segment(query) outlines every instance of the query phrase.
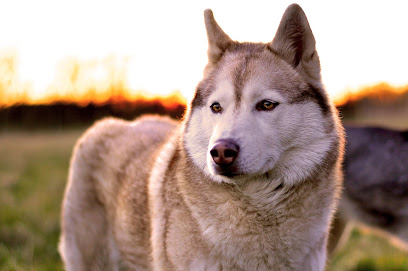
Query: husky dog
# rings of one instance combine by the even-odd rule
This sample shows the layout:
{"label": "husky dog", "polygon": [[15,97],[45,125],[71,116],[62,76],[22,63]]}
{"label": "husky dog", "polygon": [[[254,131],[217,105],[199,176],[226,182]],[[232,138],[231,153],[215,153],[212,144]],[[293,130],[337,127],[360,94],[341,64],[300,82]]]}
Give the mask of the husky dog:
{"label": "husky dog", "polygon": [[337,111],[329,100],[321,82],[319,58],[315,48],[315,40],[303,10],[296,4],[287,7],[272,43],[241,43],[231,40],[216,23],[211,9],[204,12],[209,45],[207,66],[184,118],[180,124],[165,118],[155,117],[144,117],[133,122],[110,119],[99,122],[80,139],[74,150],[63,206],[60,251],[67,270],[116,270],[123,266],[133,270],[323,270],[325,266],[327,240],[331,218],[341,188],[342,176],[343,129],[337,116]]}
{"label": "husky dog", "polygon": [[401,245],[406,247],[408,241],[408,131],[396,131],[382,128],[370,127],[346,127],[347,140],[344,170],[345,176],[343,195],[340,202],[339,210],[336,217],[329,247],[330,252],[334,250],[342,235],[343,241],[348,235],[348,221],[354,221],[386,234],[391,237]]}

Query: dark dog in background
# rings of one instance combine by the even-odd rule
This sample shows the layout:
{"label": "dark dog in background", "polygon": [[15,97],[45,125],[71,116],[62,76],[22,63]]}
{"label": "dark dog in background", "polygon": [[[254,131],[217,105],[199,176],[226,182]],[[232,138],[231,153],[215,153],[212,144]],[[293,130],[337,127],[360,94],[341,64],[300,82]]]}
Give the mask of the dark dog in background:
{"label": "dark dog in background", "polygon": [[329,251],[333,252],[338,245],[347,237],[347,226],[351,221],[363,224],[383,233],[397,240],[406,247],[408,243],[408,131],[398,131],[373,127],[345,127],[347,140],[344,170],[344,189],[334,223],[329,244]]}

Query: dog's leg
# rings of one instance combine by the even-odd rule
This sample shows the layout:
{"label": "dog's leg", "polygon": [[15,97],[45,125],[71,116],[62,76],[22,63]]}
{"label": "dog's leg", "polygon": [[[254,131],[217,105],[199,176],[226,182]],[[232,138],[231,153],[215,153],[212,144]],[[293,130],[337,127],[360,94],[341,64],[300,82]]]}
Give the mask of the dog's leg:
{"label": "dog's leg", "polygon": [[68,271],[73,270],[77,271],[86,270],[118,270],[119,254],[115,247],[112,235],[108,225],[104,207],[97,196],[92,175],[95,169],[90,168],[87,164],[79,147],[75,154],[71,165],[69,183],[66,189],[62,213],[62,231],[59,250]]}
{"label": "dog's leg", "polygon": [[336,251],[341,247],[344,242],[348,238],[350,230],[350,224],[344,216],[338,211],[335,215],[332,222],[331,229],[329,236],[328,245],[328,254],[329,256],[333,256]]}

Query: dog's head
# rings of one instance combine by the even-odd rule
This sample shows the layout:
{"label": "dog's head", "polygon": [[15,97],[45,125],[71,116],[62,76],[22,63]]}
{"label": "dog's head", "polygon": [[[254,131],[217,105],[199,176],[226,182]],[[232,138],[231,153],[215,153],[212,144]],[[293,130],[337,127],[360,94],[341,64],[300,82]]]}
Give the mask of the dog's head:
{"label": "dog's head", "polygon": [[333,137],[327,134],[335,134],[333,122],[333,110],[321,83],[319,59],[315,47],[315,40],[303,10],[295,4],[288,7],[284,14],[274,39],[269,43],[241,43],[231,40],[216,23],[211,10],[206,10],[204,14],[209,46],[208,51],[208,63],[205,69],[203,80],[199,83],[186,118],[184,145],[187,152],[195,164],[214,180],[231,182],[235,179],[250,178],[262,176],[275,176],[287,182],[292,182],[307,177],[320,163],[330,148]]}

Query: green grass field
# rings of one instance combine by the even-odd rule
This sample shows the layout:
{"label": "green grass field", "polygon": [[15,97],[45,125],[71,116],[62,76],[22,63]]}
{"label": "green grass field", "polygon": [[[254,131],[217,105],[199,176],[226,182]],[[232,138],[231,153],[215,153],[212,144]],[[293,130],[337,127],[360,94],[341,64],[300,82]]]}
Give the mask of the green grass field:
{"label": "green grass field", "polygon": [[[66,131],[20,132],[6,132],[0,133],[0,270],[63,270],[57,250],[60,209],[72,147],[83,130],[78,129]],[[408,270],[408,253],[400,250],[390,244],[386,239],[370,234],[358,229],[354,229],[349,240],[341,250],[330,261],[328,270],[375,271],[379,270],[396,271]]]}

